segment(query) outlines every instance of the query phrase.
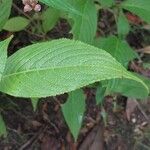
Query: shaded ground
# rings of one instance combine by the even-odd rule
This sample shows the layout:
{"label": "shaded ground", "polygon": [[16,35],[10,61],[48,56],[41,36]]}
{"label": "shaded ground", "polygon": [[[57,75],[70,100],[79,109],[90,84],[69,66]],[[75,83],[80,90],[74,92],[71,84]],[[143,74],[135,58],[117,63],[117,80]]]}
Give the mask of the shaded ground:
{"label": "shaded ground", "polygon": [[[140,150],[147,150],[150,146],[150,128],[146,117],[150,118],[150,100],[140,104],[142,111],[137,107],[131,116],[130,120],[128,121],[126,116],[125,109],[124,98],[120,97],[116,102],[111,97],[107,97],[105,101],[104,108],[101,109],[101,113],[105,111],[107,113],[107,117],[103,119],[100,116],[99,108],[95,107],[95,101],[94,94],[88,90],[88,97],[86,101],[87,105],[87,110],[85,114],[83,126],[77,144],[74,144],[72,138],[63,118],[60,108],[60,102],[67,96],[60,96],[56,98],[49,98],[41,100],[38,105],[38,110],[34,113],[32,107],[30,100],[24,99],[18,99],[3,95],[1,95],[1,102],[5,108],[3,114],[8,130],[8,138],[1,138],[0,143],[0,149],[3,150],[7,149],[16,150],[26,149],[29,150],[39,149],[46,150],[52,149],[53,150],[73,150],[76,146],[80,150],[92,150],[92,145],[94,146],[93,150],[97,150],[101,147],[105,150],[133,150],[131,149]],[[146,115],[147,116],[143,115],[143,110]]]}
{"label": "shaded ground", "polygon": [[[95,89],[91,89],[85,89],[86,99],[86,106],[87,108],[85,114],[82,128],[77,143],[74,143],[71,135],[65,122],[59,105],[66,102],[67,94],[56,97],[51,97],[43,99],[39,102],[37,110],[34,113],[30,100],[28,99],[15,98],[1,93],[0,96],[0,106],[3,110],[2,113],[8,129],[8,136],[0,139],[0,150],[76,150],[74,149],[83,150],[150,150],[150,99],[142,101],[138,101],[135,108],[131,113],[128,103],[130,100],[125,97],[119,96],[115,99],[110,96],[106,97],[105,100],[104,105],[100,107],[96,106],[95,101]],[[47,36],[53,39],[55,38],[66,37],[70,38],[73,35],[69,34],[70,28],[67,22],[63,19],[58,22],[55,28],[44,37],[41,37],[35,34],[30,34],[26,31],[19,32],[14,34],[14,38],[9,48],[9,55],[13,54],[17,50],[22,47],[31,44],[33,41],[44,40]],[[134,25],[133,29],[128,36],[127,39],[132,47],[138,49],[150,44],[150,37],[149,39],[150,32],[144,29],[141,29]],[[112,14],[105,11],[100,15],[98,27],[97,36],[108,35],[111,33],[116,33],[116,28]],[[130,67],[131,69],[147,76],[150,76],[149,71],[144,69],[141,62],[136,61]],[[140,55],[143,62],[149,60],[149,56],[141,51]],[[4,32],[0,35],[1,40],[7,37],[12,33]],[[18,14],[17,10],[13,9],[13,15]],[[128,109],[130,113],[127,113]]]}

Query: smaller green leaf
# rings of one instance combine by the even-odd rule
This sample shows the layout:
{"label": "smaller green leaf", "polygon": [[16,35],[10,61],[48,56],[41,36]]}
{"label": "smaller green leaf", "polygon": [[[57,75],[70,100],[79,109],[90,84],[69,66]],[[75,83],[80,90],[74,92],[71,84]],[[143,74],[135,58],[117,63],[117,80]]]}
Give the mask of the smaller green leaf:
{"label": "smaller green leaf", "polygon": [[13,0],[0,0],[0,31],[1,31],[6,22],[9,17],[11,11],[12,1]]}
{"label": "smaller green leaf", "polygon": [[113,0],[99,0],[99,1],[103,7],[110,7],[115,4],[115,1]]}
{"label": "smaller green leaf", "polygon": [[118,35],[123,38],[129,33],[130,27],[129,23],[123,12],[121,11],[118,18],[117,27],[118,31]]}
{"label": "smaller green leaf", "polygon": [[111,36],[107,38],[101,38],[96,40],[95,42],[95,46],[96,46],[107,51],[109,53],[115,58],[123,65],[127,68],[129,61],[133,60],[133,59],[138,57],[137,53],[133,51],[131,47],[130,47],[126,41],[122,40],[121,40],[118,38],[114,36]]}
{"label": "smaller green leaf", "polygon": [[93,43],[93,40],[96,34],[97,24],[97,11],[94,2],[90,1],[91,0],[87,0],[85,1],[75,1],[73,4],[75,7],[76,8],[82,12],[82,15],[78,16],[80,15],[70,14],[69,16],[73,21],[74,22],[72,26],[72,30],[73,38],[89,44]]}
{"label": "smaller green leaf", "polygon": [[4,26],[3,29],[8,31],[15,32],[23,30],[29,25],[30,21],[27,19],[23,17],[17,16],[19,17],[14,17],[9,19]]}
{"label": "smaller green leaf", "polygon": [[7,132],[5,123],[1,114],[0,115],[0,136],[2,136],[6,137],[7,136]]}
{"label": "smaller green leaf", "polygon": [[39,100],[39,98],[31,98],[31,102],[33,107],[33,110],[36,111],[38,102]]}
{"label": "smaller green leaf", "polygon": [[100,102],[101,105],[103,101],[105,95],[106,87],[104,87],[101,85],[99,85],[96,91],[96,102],[97,106]]}
{"label": "smaller green leaf", "polygon": [[52,29],[53,29],[59,19],[60,14],[59,11],[53,8],[49,7],[50,8],[46,9],[47,10],[43,12],[42,17],[42,25],[45,33],[46,33]]}
{"label": "smaller green leaf", "polygon": [[80,15],[80,13],[75,7],[71,5],[69,1],[65,0],[54,0],[56,1],[52,0],[40,0],[40,1],[48,6],[52,7],[56,9],[62,10],[67,12],[75,14]]}
{"label": "smaller green leaf", "polygon": [[[145,90],[141,90],[141,88],[140,84],[136,82],[136,83],[130,80],[126,79],[125,80],[119,79],[113,79],[115,80],[111,80],[108,82],[107,89],[107,93],[119,93],[123,95],[128,97],[133,98],[143,99],[147,97],[147,92]],[[150,86],[150,85],[146,84],[146,81],[145,84],[148,86]],[[148,79],[146,80],[145,78],[145,81],[149,80]],[[138,78],[140,77],[136,75]],[[141,78],[140,78],[141,80],[143,79]],[[144,82],[144,78],[143,81]],[[130,81],[130,85],[129,83]]]}
{"label": "smaller green leaf", "polygon": [[106,109],[102,109],[101,111],[101,115],[105,126],[106,127],[108,123],[108,113],[104,110]]}
{"label": "smaller green leaf", "polygon": [[80,89],[69,93],[69,97],[67,101],[62,107],[62,111],[67,124],[75,140],[76,141],[78,137],[79,132],[82,124],[82,121],[85,109],[85,96],[82,90]]}
{"label": "smaller green leaf", "polygon": [[4,71],[7,58],[7,50],[9,43],[11,40],[13,36],[11,36],[11,37],[5,40],[0,42],[0,80],[1,82],[1,78]]}

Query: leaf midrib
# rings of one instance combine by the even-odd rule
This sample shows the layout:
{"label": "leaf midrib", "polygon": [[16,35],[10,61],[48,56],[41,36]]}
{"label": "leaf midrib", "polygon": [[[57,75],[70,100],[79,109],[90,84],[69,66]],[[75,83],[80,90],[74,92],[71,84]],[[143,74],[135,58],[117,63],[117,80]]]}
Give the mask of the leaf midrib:
{"label": "leaf midrib", "polygon": [[[84,68],[88,67],[86,68],[93,67],[97,67],[101,68],[101,65],[87,65],[89,66],[85,65],[76,65],[72,66],[61,66],[57,67],[59,66],[55,67],[51,67],[36,69],[26,70],[18,72],[7,74],[4,73],[2,77],[3,79],[8,77],[13,76],[20,74],[24,74],[33,72],[42,71],[50,70],[63,69],[68,69],[66,68],[70,69],[69,68],[73,69],[71,68],[86,67]],[[112,68],[111,69],[118,72],[122,72],[122,77],[125,73],[125,69],[121,68],[117,70],[118,69]],[[111,67],[107,66],[102,66],[109,69]]]}

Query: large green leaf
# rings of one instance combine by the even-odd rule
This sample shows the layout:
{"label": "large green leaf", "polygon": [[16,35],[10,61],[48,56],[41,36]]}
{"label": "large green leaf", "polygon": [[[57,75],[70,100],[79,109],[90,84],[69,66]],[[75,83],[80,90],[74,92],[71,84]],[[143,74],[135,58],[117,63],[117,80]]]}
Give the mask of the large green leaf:
{"label": "large green leaf", "polygon": [[66,92],[69,92],[82,87],[98,81],[116,78],[125,78],[133,80],[141,85],[141,90],[148,94],[148,89],[146,85],[139,79],[135,77],[131,74],[107,52],[87,44],[77,41],[66,39],[60,39],[47,42],[34,44],[30,46],[23,48],[14,54],[10,57],[8,59],[2,80],[0,84],[0,90],[11,95],[23,97],[41,97],[52,96]]}
{"label": "large green leaf", "polygon": [[12,2],[12,0],[0,0],[0,31],[1,31],[7,20],[10,14]]}
{"label": "large green leaf", "polygon": [[39,0],[42,2],[47,5],[57,9],[61,10],[71,13],[75,14],[74,13],[79,15],[81,13],[73,7],[67,0]]}
{"label": "large green leaf", "polygon": [[4,26],[3,29],[8,31],[15,32],[20,31],[24,29],[29,25],[30,21],[27,19],[23,17],[19,16],[11,18],[8,20],[7,21]]}
{"label": "large green leaf", "polygon": [[126,41],[121,40],[118,38],[114,36],[111,36],[107,38],[101,38],[96,40],[95,43],[96,46],[107,51],[109,53],[115,58],[123,65],[126,67],[128,66],[129,61],[133,60],[135,58],[139,56],[130,48],[130,47]]}
{"label": "large green leaf", "polygon": [[80,89],[81,90],[77,90],[69,93],[69,96],[67,102],[63,105],[62,106],[62,111],[67,124],[68,125],[71,132],[76,142],[78,135],[78,134],[82,124],[82,121],[85,109],[85,96],[82,90]]}
{"label": "large green leaf", "polygon": [[124,2],[123,1],[122,6],[123,8],[130,11],[135,14],[142,18],[143,20],[149,23],[150,23],[150,14],[149,16],[150,12],[150,0],[128,0]]}
{"label": "large green leaf", "polygon": [[82,41],[82,42],[91,43],[93,42],[93,38],[94,38],[96,34],[97,24],[97,13],[96,8],[93,2],[89,0],[85,0],[81,1],[82,0],[77,0],[73,2],[72,1],[72,5],[74,5],[81,13],[82,11],[82,15],[69,14],[71,15],[69,16],[73,19],[74,23],[72,27],[72,31],[74,38],[74,39]]}
{"label": "large green leaf", "polygon": [[6,136],[7,134],[6,126],[2,116],[0,113],[0,136]]}
{"label": "large green leaf", "polygon": [[9,38],[5,40],[0,42],[0,80],[1,82],[1,78],[4,71],[7,58],[7,51],[8,45],[10,41],[12,38],[11,36],[10,38]]}

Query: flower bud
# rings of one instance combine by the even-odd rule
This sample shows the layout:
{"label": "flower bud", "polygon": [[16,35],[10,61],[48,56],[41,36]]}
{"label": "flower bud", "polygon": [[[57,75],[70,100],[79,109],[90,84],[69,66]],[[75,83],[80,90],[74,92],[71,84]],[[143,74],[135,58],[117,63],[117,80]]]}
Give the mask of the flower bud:
{"label": "flower bud", "polygon": [[34,8],[34,9],[35,12],[39,12],[41,9],[41,5],[40,4],[36,4]]}
{"label": "flower bud", "polygon": [[33,8],[29,5],[27,3],[24,7],[24,12],[30,12],[32,9]]}
{"label": "flower bud", "polygon": [[38,0],[22,0],[23,4],[25,5],[24,8],[24,12],[29,12],[34,9],[34,11],[39,12],[41,10],[41,6],[42,5],[38,4]]}

